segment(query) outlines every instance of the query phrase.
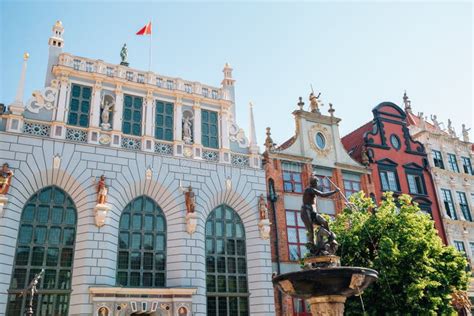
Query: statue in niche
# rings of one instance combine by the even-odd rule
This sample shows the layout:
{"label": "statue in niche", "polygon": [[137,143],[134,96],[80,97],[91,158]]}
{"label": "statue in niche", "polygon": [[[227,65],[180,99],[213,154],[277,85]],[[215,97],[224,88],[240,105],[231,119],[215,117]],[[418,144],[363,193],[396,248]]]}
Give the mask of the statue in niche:
{"label": "statue in niche", "polygon": [[193,140],[192,125],[193,125],[192,120],[192,116],[190,115],[183,115],[183,139],[186,145],[187,144],[192,144]]}
{"label": "statue in niche", "polygon": [[194,213],[195,211],[195,194],[192,190],[191,184],[190,186],[189,184],[188,190],[184,192],[185,196],[185,202],[188,215],[190,213]]}
{"label": "statue in niche", "polygon": [[259,208],[260,220],[268,219],[268,210],[264,195],[262,193],[259,198],[258,207]]}
{"label": "statue in niche", "polygon": [[[310,180],[310,186],[305,189],[303,196],[303,204],[301,212],[301,218],[306,228],[308,235],[308,241],[310,253],[314,256],[329,255],[333,255],[336,253],[338,246],[336,239],[336,235],[330,230],[327,220],[316,210],[316,196],[324,197],[328,197],[340,191],[339,189],[327,192],[322,192],[318,190],[318,179],[313,175]],[[317,226],[316,239],[315,238],[314,226]]]}
{"label": "statue in niche", "polygon": [[121,64],[123,65],[128,64],[128,60],[127,62],[128,56],[128,51],[126,43],[125,43],[122,48],[120,54],[121,60]]}
{"label": "statue in niche", "polygon": [[96,190],[97,194],[97,204],[105,204],[106,202],[107,197],[108,193],[108,188],[106,184],[106,180],[105,175],[101,175],[97,184]]}
{"label": "statue in niche", "polygon": [[114,107],[115,103],[108,100],[104,97],[101,104],[101,127],[106,130],[111,128],[110,127],[110,112],[112,112]]}
{"label": "statue in niche", "polygon": [[465,124],[462,124],[462,131],[463,141],[465,142],[469,142],[469,132],[471,129],[472,128],[467,129]]}
{"label": "statue in niche", "polygon": [[448,134],[452,137],[456,137],[456,135],[453,125],[452,127],[452,122],[449,118],[448,120],[448,127],[447,125],[448,130]]}
{"label": "statue in niche", "polygon": [[319,98],[321,94],[320,92],[318,95],[319,96],[315,96],[314,92],[311,92],[309,96],[310,106],[311,112],[314,113],[320,113],[319,107],[323,105],[322,104]]}
{"label": "statue in niche", "polygon": [[440,130],[440,124],[437,119],[437,116],[435,115],[431,115],[430,117],[436,129]]}
{"label": "statue in niche", "polygon": [[7,194],[11,184],[11,180],[14,174],[9,167],[8,163],[4,163],[0,171],[0,195],[4,195]]}

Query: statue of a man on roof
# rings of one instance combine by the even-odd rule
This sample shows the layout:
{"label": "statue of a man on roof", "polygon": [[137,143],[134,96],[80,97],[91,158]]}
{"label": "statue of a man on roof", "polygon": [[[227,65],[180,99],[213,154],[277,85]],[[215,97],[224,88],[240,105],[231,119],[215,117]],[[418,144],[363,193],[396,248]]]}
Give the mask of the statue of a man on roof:
{"label": "statue of a man on roof", "polygon": [[128,51],[126,43],[125,43],[122,48],[120,54],[121,59],[121,63],[127,63],[128,53]]}

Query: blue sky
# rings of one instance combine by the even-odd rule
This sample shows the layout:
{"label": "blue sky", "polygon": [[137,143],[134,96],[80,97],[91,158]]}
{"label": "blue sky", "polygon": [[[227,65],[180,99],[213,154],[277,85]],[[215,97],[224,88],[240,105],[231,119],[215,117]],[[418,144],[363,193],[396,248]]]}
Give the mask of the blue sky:
{"label": "blue sky", "polygon": [[343,118],[340,127],[342,136],[371,119],[371,109],[380,102],[389,101],[401,104],[403,91],[407,90],[415,112],[436,113],[443,122],[451,118],[459,135],[462,122],[473,127],[473,12],[471,3],[409,2],[301,2],[297,3],[273,2],[244,3],[192,2],[88,2],[82,1],[54,2],[36,1],[32,2],[2,0],[0,4],[0,102],[8,104],[13,101],[20,73],[23,51],[31,53],[28,65],[25,100],[32,91],[43,87],[47,60],[47,42],[52,26],[57,19],[62,20],[65,28],[65,51],[78,55],[118,63],[120,48],[126,42],[129,48],[129,61],[132,67],[144,70],[148,69],[148,39],[134,34],[153,17],[153,71],[218,86],[222,78],[222,67],[226,61],[233,65],[236,82],[237,106],[237,118],[241,127],[248,128],[248,101],[253,101],[259,144],[263,143],[266,126],[272,127],[274,141],[281,143],[294,134],[294,123],[291,113],[296,107],[298,97],[303,96],[307,105],[311,83],[326,105],[322,111],[327,112],[327,103],[333,103],[336,116]]}

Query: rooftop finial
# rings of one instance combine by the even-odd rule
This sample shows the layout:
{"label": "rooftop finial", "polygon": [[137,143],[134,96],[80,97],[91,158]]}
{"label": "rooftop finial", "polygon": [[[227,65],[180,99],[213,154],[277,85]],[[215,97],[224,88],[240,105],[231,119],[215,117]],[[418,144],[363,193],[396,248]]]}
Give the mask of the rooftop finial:
{"label": "rooftop finial", "polygon": [[410,112],[411,114],[411,101],[407,95],[406,90],[405,90],[403,98],[403,101],[405,106],[405,110],[406,112]]}
{"label": "rooftop finial", "polygon": [[299,102],[297,104],[299,108],[299,110],[301,110],[302,112],[305,103],[302,101],[302,97],[300,95],[299,100]]}
{"label": "rooftop finial", "polygon": [[269,152],[274,146],[273,139],[272,141],[271,134],[271,129],[272,128],[268,127],[266,129],[266,137],[264,145]]}
{"label": "rooftop finial", "polygon": [[329,107],[328,112],[329,112],[331,117],[335,116],[334,115],[335,109],[333,108],[333,104],[331,103],[329,103]]}

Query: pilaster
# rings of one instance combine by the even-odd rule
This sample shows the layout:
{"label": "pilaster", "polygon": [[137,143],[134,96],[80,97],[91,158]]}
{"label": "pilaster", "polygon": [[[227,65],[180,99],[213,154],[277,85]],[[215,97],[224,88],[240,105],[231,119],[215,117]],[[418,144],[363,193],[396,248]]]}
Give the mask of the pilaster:
{"label": "pilaster", "polygon": [[153,128],[154,130],[153,109],[154,102],[153,91],[148,89],[147,93],[145,107],[145,116],[143,120],[142,120],[144,127],[143,125],[141,129],[145,131],[144,135],[152,138],[154,137]]}
{"label": "pilaster", "polygon": [[123,93],[122,86],[118,83],[115,90],[115,102],[112,129],[111,135],[112,139],[111,146],[114,147],[121,147],[121,132],[122,126],[123,104]]}
{"label": "pilaster", "polygon": [[93,88],[92,99],[91,109],[90,116],[89,126],[93,128],[99,128],[100,126],[101,108],[101,100],[102,82],[97,80]]}
{"label": "pilaster", "polygon": [[178,96],[176,99],[174,109],[174,129],[173,133],[174,147],[174,154],[177,156],[183,156],[183,152],[182,129],[182,98]]}
{"label": "pilaster", "polygon": [[201,108],[200,101],[195,99],[193,107],[194,113],[194,122],[193,131],[194,141],[193,145],[194,157],[197,158],[202,158],[202,154],[201,133]]}

